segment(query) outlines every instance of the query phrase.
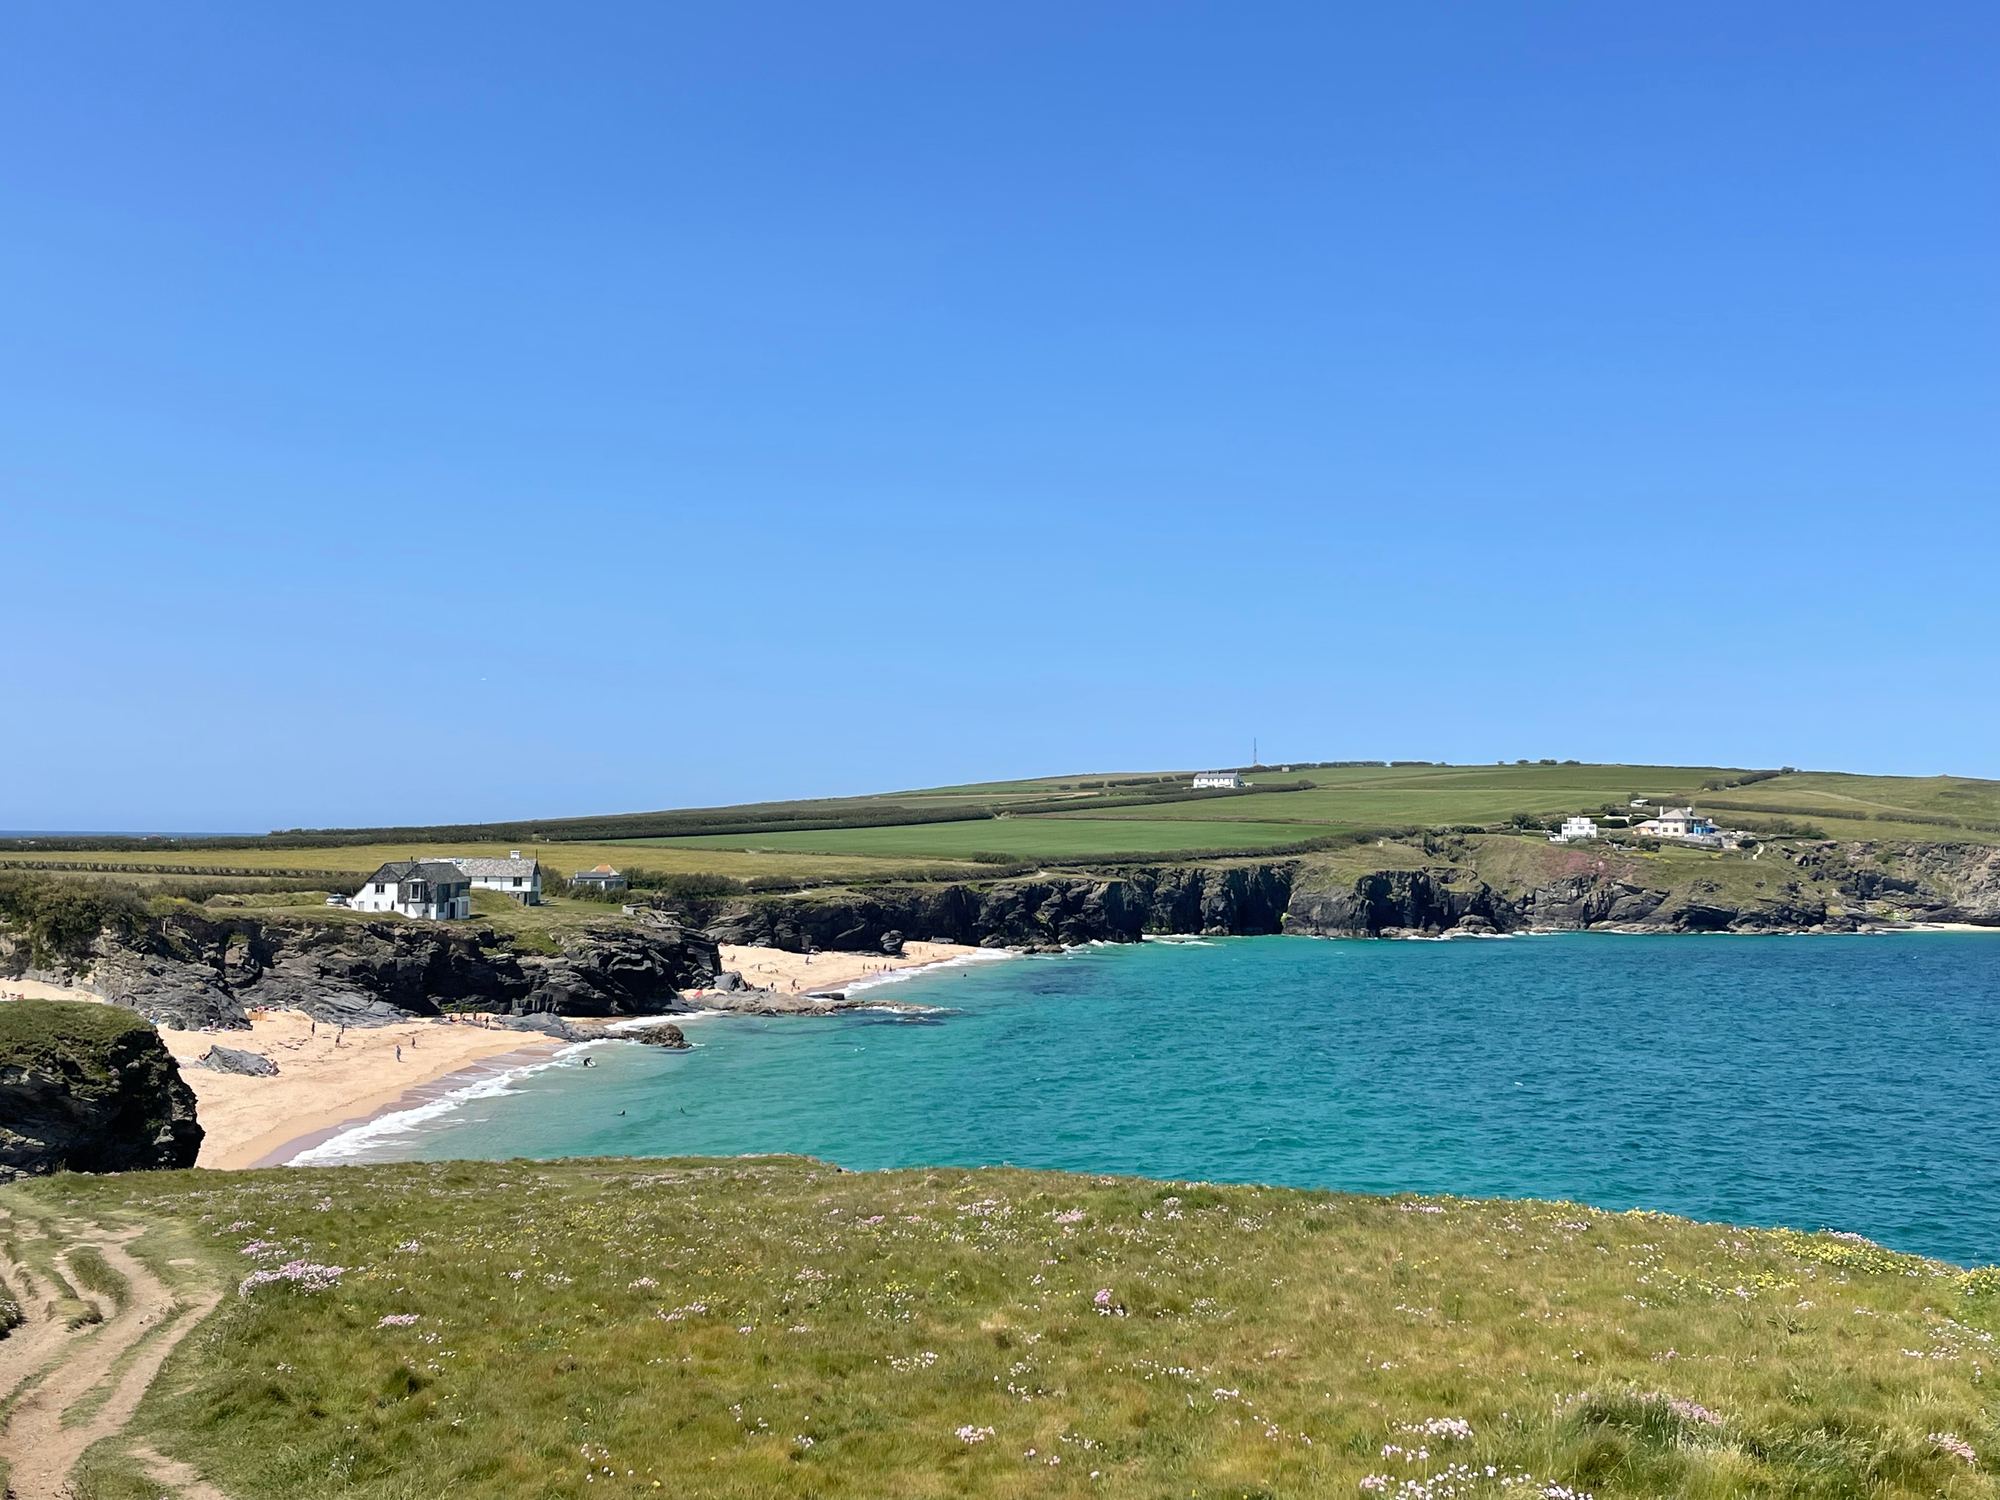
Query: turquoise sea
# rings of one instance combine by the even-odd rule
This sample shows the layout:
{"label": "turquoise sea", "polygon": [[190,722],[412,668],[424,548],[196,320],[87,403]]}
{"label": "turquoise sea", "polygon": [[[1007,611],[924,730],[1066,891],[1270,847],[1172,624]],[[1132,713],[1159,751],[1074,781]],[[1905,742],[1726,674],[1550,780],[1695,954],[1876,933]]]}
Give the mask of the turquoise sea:
{"label": "turquoise sea", "polygon": [[485,1084],[320,1147],[314,1160],[805,1152],[852,1168],[997,1163],[1170,1178],[1574,1199],[1609,1208],[1641,1206],[1714,1220],[1855,1231],[1894,1247],[1967,1263],[2000,1261],[2000,933],[1860,937],[1558,937],[1452,942],[1331,942],[1287,937],[1148,943],[934,970],[872,993],[941,1008],[919,1021],[872,1013],[806,1019],[702,1018],[685,1023],[695,1050],[678,1055],[625,1043],[595,1044],[557,1064]]}

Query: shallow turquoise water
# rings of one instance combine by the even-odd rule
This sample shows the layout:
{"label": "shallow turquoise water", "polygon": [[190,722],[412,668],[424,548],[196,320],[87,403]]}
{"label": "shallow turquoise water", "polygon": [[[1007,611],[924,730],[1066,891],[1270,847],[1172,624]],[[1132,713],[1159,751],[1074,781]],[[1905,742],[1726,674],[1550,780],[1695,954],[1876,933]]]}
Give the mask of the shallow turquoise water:
{"label": "shallow turquoise water", "polygon": [[363,1159],[803,1151],[853,1168],[988,1163],[1367,1190],[1556,1197],[1747,1223],[1839,1228],[1963,1263],[2000,1260],[2000,934],[1931,934],[1868,938],[1568,937],[1449,943],[1359,943],[1270,938],[1110,948],[947,970],[877,992],[953,1010],[928,1024],[871,1015],[805,1019],[710,1018],[687,1024],[695,1051],[677,1056],[631,1045],[593,1047],[594,1067],[554,1066],[360,1148]]}

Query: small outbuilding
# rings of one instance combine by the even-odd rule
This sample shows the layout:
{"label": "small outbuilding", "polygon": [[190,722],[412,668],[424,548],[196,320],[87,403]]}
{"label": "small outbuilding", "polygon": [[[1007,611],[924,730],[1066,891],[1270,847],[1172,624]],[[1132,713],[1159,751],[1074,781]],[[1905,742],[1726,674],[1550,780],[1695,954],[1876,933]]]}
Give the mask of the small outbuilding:
{"label": "small outbuilding", "polygon": [[571,886],[590,890],[605,892],[623,891],[629,887],[627,878],[607,863],[599,865],[590,870],[575,872],[571,878]]}
{"label": "small outbuilding", "polygon": [[471,878],[454,862],[413,860],[386,863],[370,876],[359,893],[347,901],[348,908],[360,911],[395,912],[408,917],[435,920],[463,920],[471,917]]}

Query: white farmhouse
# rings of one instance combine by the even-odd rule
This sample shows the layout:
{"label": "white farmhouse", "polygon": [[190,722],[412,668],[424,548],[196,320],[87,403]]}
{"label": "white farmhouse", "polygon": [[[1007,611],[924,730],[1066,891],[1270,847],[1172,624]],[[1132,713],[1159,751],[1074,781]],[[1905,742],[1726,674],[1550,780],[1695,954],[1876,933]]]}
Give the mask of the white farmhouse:
{"label": "white farmhouse", "polygon": [[542,878],[538,860],[521,858],[520,851],[514,850],[505,858],[454,858],[451,862],[469,877],[473,888],[497,891],[525,905],[539,905],[541,900]]}
{"label": "white farmhouse", "polygon": [[462,920],[471,917],[471,879],[454,863],[446,861],[404,861],[386,863],[370,876],[359,894],[349,899],[348,908],[360,911],[396,912],[408,917],[437,920]]}
{"label": "white farmhouse", "polygon": [[1599,832],[1597,825],[1587,816],[1572,816],[1565,819],[1559,831],[1549,834],[1549,842],[1564,843],[1595,839]]}
{"label": "white farmhouse", "polygon": [[1238,789],[1244,785],[1240,773],[1232,771],[1213,771],[1198,773],[1194,776],[1192,785],[1194,790],[1209,789]]}
{"label": "white farmhouse", "polygon": [[1721,831],[1708,819],[1695,813],[1691,807],[1662,809],[1659,815],[1637,824],[1633,830],[1636,835],[1697,844],[1712,847],[1722,847],[1724,840]]}

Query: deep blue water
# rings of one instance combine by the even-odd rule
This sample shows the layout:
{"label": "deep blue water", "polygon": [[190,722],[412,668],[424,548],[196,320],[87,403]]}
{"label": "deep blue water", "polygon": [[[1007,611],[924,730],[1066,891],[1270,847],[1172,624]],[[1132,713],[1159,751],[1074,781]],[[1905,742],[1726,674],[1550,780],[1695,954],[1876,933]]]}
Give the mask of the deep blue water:
{"label": "deep blue water", "polygon": [[952,1009],[928,1024],[870,1015],[803,1019],[711,1018],[688,1023],[695,1051],[678,1056],[630,1045],[594,1047],[595,1067],[554,1066],[363,1147],[367,1159],[802,1151],[852,1167],[998,1163],[1179,1178],[1575,1199],[1610,1208],[1644,1206],[1713,1220],[1853,1230],[1892,1246],[1966,1263],[2000,1260],[2000,933],[1845,938],[1627,937],[1603,935],[1440,943],[1371,943],[1272,938],[1108,948],[945,970],[877,992]]}

